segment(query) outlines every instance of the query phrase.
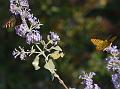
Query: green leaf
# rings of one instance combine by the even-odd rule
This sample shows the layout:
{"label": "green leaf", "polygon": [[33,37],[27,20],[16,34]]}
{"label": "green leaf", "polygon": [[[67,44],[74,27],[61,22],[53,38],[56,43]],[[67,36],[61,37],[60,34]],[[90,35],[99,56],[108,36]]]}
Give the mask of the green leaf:
{"label": "green leaf", "polygon": [[52,49],[59,51],[63,51],[62,50],[59,46],[54,46],[56,47],[52,47]]}
{"label": "green leaf", "polygon": [[36,70],[40,69],[39,64],[39,56],[36,56],[33,62],[32,63],[33,67],[34,65],[35,70]]}
{"label": "green leaf", "polygon": [[48,70],[53,74],[55,74],[56,68],[55,70],[55,66],[51,58],[44,66],[44,68]]}
{"label": "green leaf", "polygon": [[56,51],[50,54],[50,55],[53,59],[57,59],[62,55],[60,55],[59,51]]}

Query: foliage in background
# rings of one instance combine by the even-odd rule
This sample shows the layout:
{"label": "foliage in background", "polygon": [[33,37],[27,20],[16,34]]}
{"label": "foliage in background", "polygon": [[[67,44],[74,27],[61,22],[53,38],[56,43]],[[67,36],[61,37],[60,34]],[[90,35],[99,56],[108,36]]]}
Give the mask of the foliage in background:
{"label": "foliage in background", "polygon": [[[30,8],[31,8],[36,17],[39,17],[41,22],[46,25],[41,27],[41,32],[42,34],[46,34],[51,30],[56,32],[60,35],[61,41],[60,46],[62,47],[65,54],[63,60],[57,60],[56,67],[58,70],[58,72],[62,78],[68,86],[71,85],[71,87],[76,87],[77,89],[81,89],[80,82],[78,79],[79,73],[78,71],[82,68],[88,71],[95,71],[100,76],[95,77],[95,81],[102,81],[97,85],[102,86],[102,89],[113,89],[113,86],[110,79],[110,75],[106,72],[104,65],[105,66],[103,59],[106,57],[106,54],[97,52],[96,51],[94,47],[90,41],[91,37],[95,37],[106,38],[112,33],[117,35],[118,37],[116,44],[119,46],[119,21],[120,17],[117,17],[118,22],[110,19],[114,19],[113,17],[119,16],[119,0],[114,1],[114,0],[107,1],[107,0],[70,0],[66,1],[62,0],[55,1],[57,0],[29,0],[30,4]],[[46,70],[42,69],[44,72],[40,70],[35,72],[31,64],[32,60],[27,60],[25,62],[17,60],[12,60],[14,59],[10,53],[17,45],[26,46],[27,48],[27,44],[24,43],[24,40],[15,35],[15,32],[10,32],[12,31],[11,29],[7,30],[2,28],[2,25],[5,19],[9,18],[10,15],[8,11],[9,7],[9,1],[5,0],[0,0],[0,29],[1,27],[0,34],[0,42],[1,40],[0,49],[0,57],[1,61],[0,66],[0,81],[0,89],[8,89],[6,88],[13,89],[35,89],[33,88],[40,89],[61,89],[63,88],[59,86],[57,79],[52,83],[48,81],[51,81],[50,76]],[[88,17],[86,19],[85,15],[93,9],[95,8],[99,8],[99,7],[103,9],[105,8],[109,8],[116,12],[116,14],[110,14],[111,15],[108,19],[104,16],[99,15]],[[102,13],[106,12],[106,15],[109,15],[107,11],[102,12]],[[107,82],[106,85],[103,86],[104,82]],[[28,58],[32,59],[33,57]]]}

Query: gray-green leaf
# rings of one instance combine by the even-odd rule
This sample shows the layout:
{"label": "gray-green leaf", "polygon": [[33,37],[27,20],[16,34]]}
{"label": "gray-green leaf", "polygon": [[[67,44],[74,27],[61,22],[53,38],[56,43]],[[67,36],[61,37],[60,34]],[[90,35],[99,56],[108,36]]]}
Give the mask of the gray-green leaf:
{"label": "gray-green leaf", "polygon": [[33,62],[32,63],[33,67],[34,65],[35,70],[36,70],[40,69],[39,62],[39,56],[36,56]]}
{"label": "gray-green leaf", "polygon": [[63,51],[62,50],[59,46],[54,46],[56,47],[52,47],[52,49],[59,51]]}
{"label": "gray-green leaf", "polygon": [[44,68],[48,70],[53,74],[55,74],[56,68],[55,70],[55,66],[51,58],[44,66]]}

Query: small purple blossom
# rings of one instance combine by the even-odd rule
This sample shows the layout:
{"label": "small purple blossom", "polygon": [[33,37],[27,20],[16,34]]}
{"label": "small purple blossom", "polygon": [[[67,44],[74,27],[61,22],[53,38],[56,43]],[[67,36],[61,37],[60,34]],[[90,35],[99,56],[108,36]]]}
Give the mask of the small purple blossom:
{"label": "small purple blossom", "polygon": [[18,0],[10,0],[10,9],[11,13],[15,14],[15,15],[19,14],[20,11],[19,2]]}
{"label": "small purple blossom", "polygon": [[28,16],[30,9],[29,8],[28,1],[26,0],[14,0],[16,1],[12,1],[10,4],[10,11],[14,14],[16,15],[19,14],[23,17],[26,18]]}
{"label": "small purple blossom", "polygon": [[13,54],[14,58],[18,58],[16,57],[20,55],[20,50],[19,52],[16,48],[12,53],[12,56]]}
{"label": "small purple blossom", "polygon": [[23,7],[19,13],[22,19],[23,18],[28,18],[26,17],[30,14],[29,10],[30,11],[29,7],[28,9],[24,8]]}
{"label": "small purple blossom", "polygon": [[16,31],[16,35],[17,34],[22,37],[25,37],[26,34],[29,30],[28,26],[26,24],[23,24],[19,25],[15,27]]}
{"label": "small purple blossom", "polygon": [[112,76],[112,81],[116,89],[120,89],[120,74],[118,73],[114,74]]}
{"label": "small purple blossom", "polygon": [[110,45],[109,47],[105,48],[104,52],[105,51],[106,51],[110,53],[111,55],[115,56],[119,55],[119,49],[118,51],[117,46],[112,46]]}
{"label": "small purple blossom", "polygon": [[27,33],[26,36],[26,42],[29,44],[34,43],[38,43],[42,40],[42,36],[41,36],[39,31],[35,30],[31,30],[33,31]]}
{"label": "small purple blossom", "polygon": [[100,87],[96,84],[94,84],[94,89],[100,89]]}
{"label": "small purple blossom", "polygon": [[107,67],[108,71],[116,72],[114,71],[120,72],[120,62],[119,57],[114,57],[110,56],[112,57],[106,58],[107,64],[106,69]]}
{"label": "small purple blossom", "polygon": [[95,74],[94,72],[86,73],[84,72],[86,71],[82,71],[82,73],[79,77],[80,79],[84,79],[83,80],[82,84],[84,85],[84,89],[100,89],[100,87],[96,84],[94,84],[92,79]]}
{"label": "small purple blossom", "polygon": [[34,15],[29,13],[29,15],[27,17],[30,22],[31,22],[32,26],[32,28],[36,29],[40,29],[40,26],[44,24],[41,24],[40,22],[38,18],[37,20],[37,18],[33,16]]}
{"label": "small purple blossom", "polygon": [[58,33],[50,32],[50,35],[48,35],[48,40],[52,40],[53,42],[53,44],[57,45],[58,41],[60,41],[60,37],[56,34]]}
{"label": "small purple blossom", "polygon": [[27,0],[19,0],[20,6],[24,7],[29,8],[29,5]]}
{"label": "small purple blossom", "polygon": [[16,49],[14,50],[12,54],[14,57],[15,59],[17,56],[21,56],[20,57],[21,60],[25,60],[26,55],[27,57],[25,50],[24,52],[24,48],[22,48],[19,46],[20,51]]}

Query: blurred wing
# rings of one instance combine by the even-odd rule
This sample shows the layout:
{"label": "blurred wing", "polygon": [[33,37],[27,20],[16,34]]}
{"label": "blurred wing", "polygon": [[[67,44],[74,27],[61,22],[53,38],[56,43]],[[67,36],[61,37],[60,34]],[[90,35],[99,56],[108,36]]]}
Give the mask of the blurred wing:
{"label": "blurred wing", "polygon": [[103,50],[108,46],[110,45],[110,42],[106,40],[104,41],[105,40],[95,39],[91,39],[91,42],[96,46],[96,50],[100,50],[99,51]]}
{"label": "blurred wing", "polygon": [[111,44],[117,37],[118,36],[113,36],[112,38],[108,40]]}
{"label": "blurred wing", "polygon": [[16,19],[15,16],[11,16],[13,17],[10,17],[10,19],[6,21],[4,25],[2,26],[5,28],[10,28],[14,27],[16,23]]}

